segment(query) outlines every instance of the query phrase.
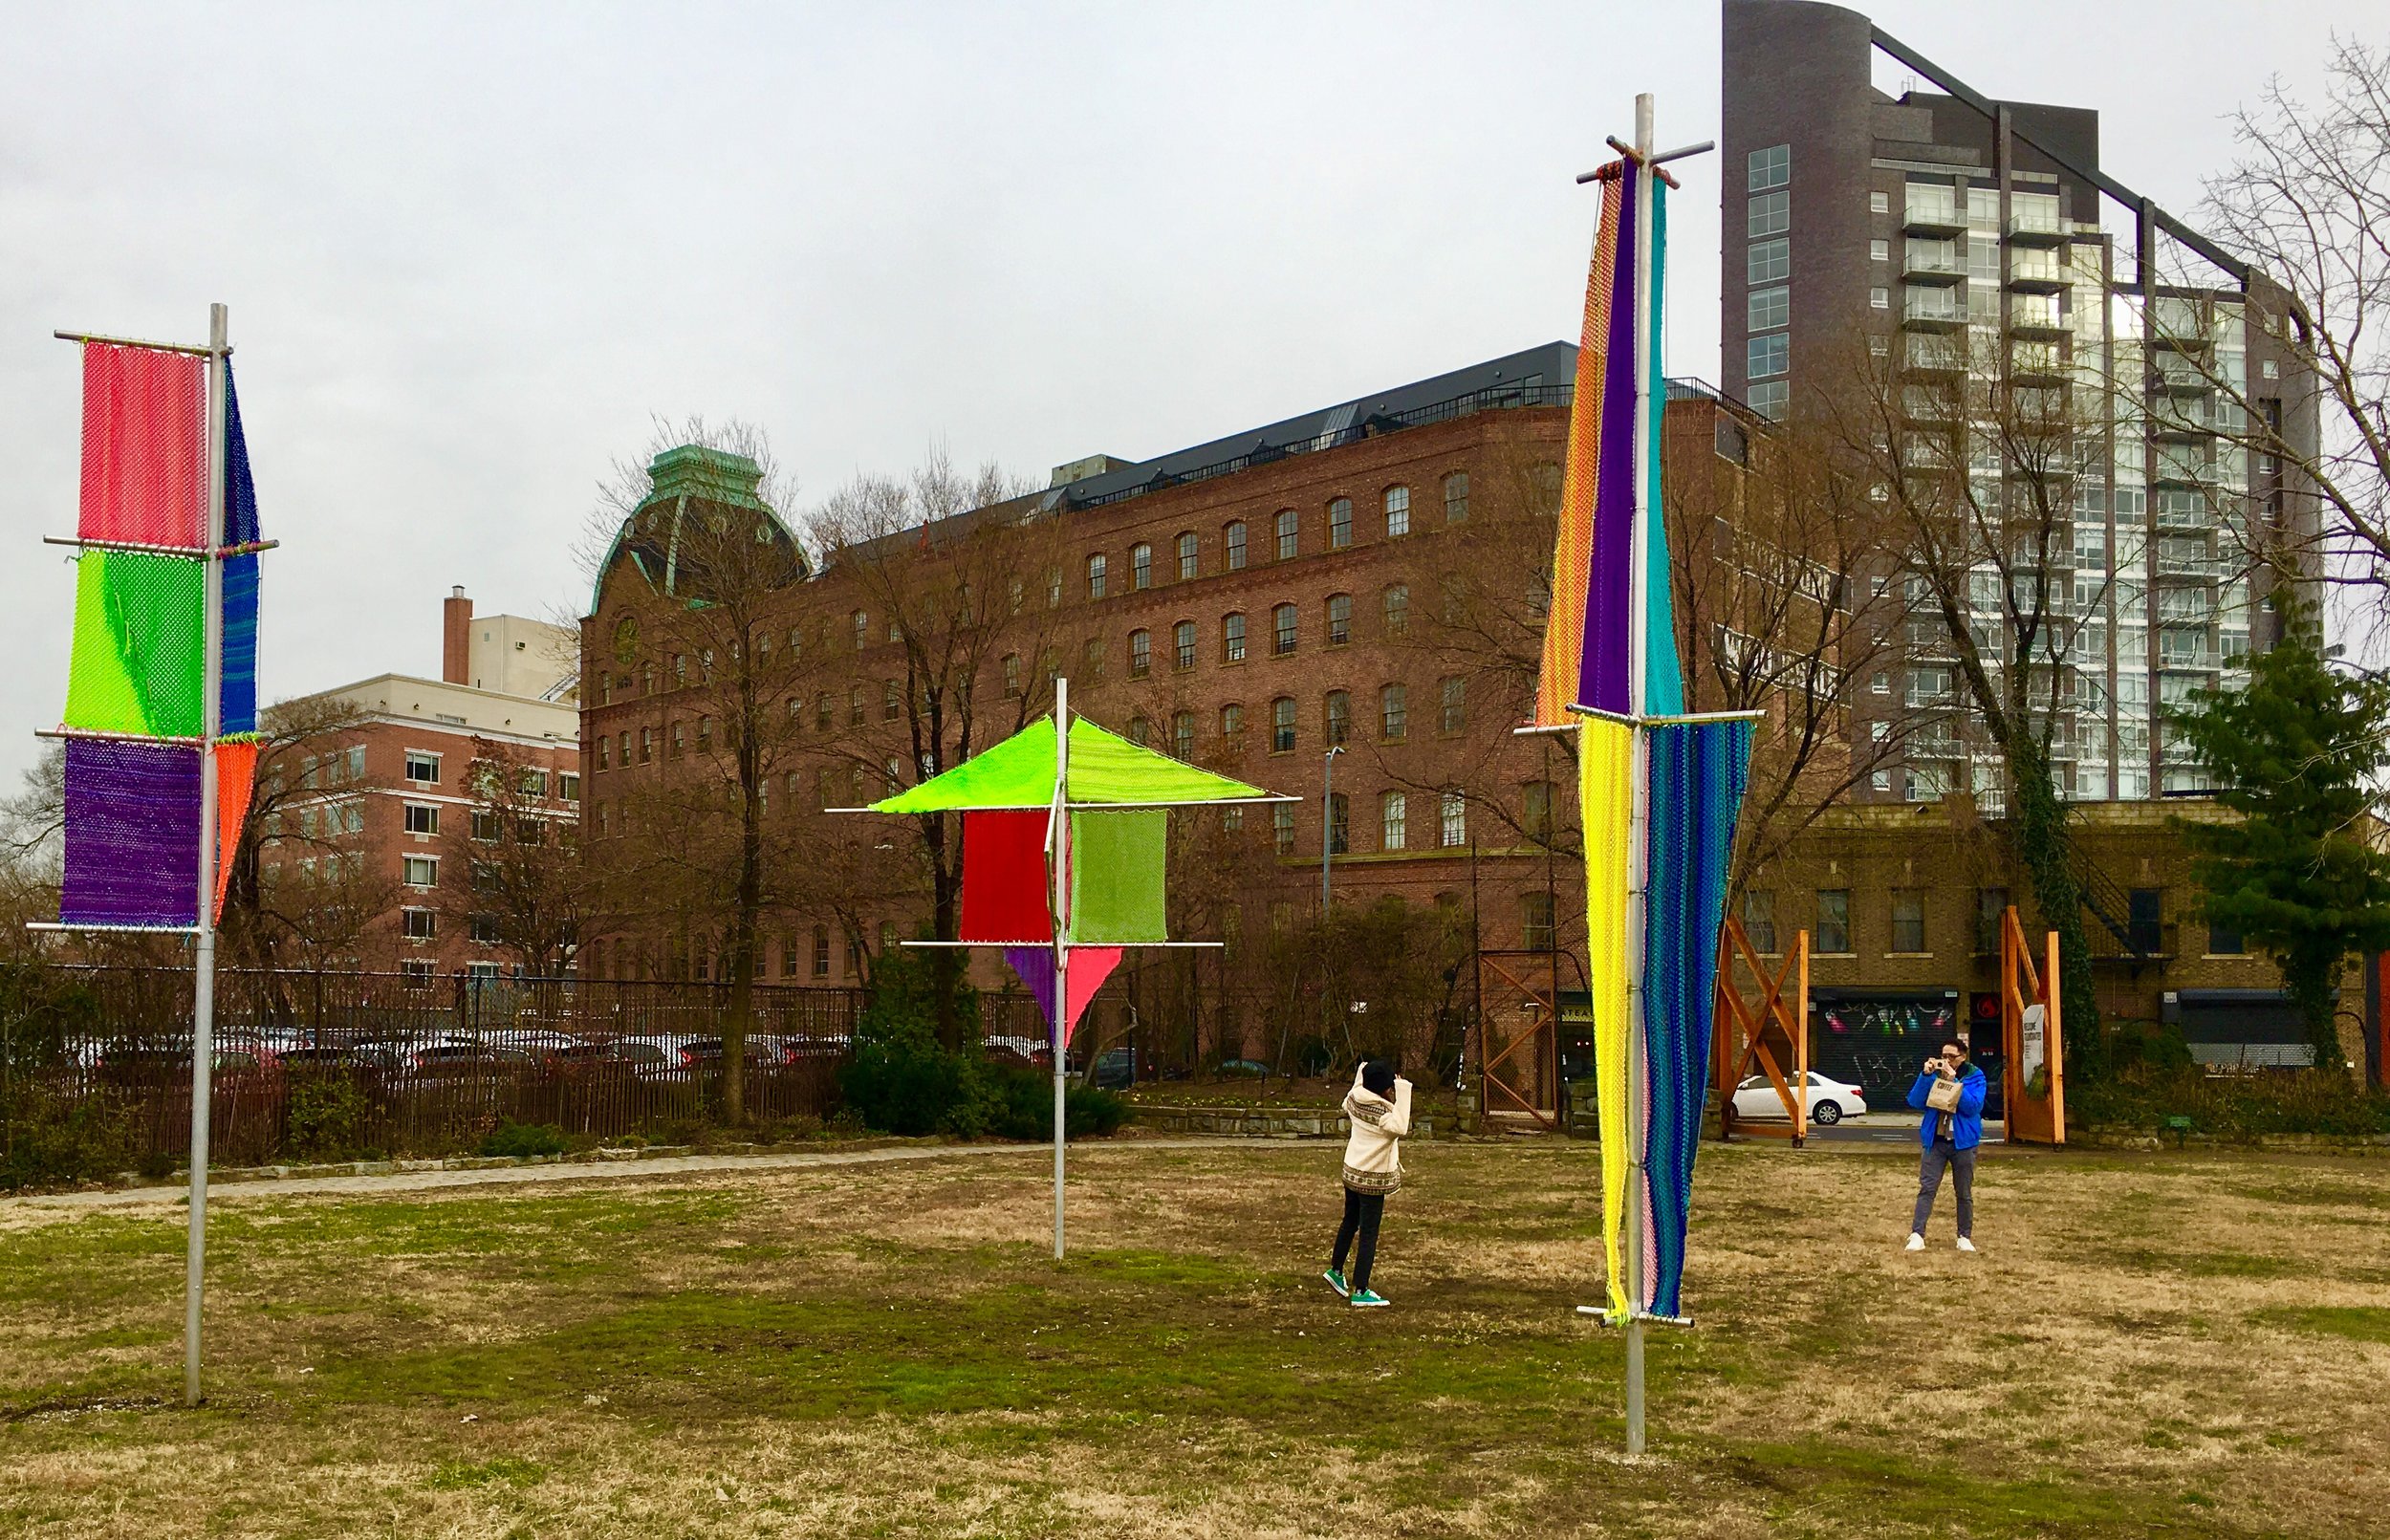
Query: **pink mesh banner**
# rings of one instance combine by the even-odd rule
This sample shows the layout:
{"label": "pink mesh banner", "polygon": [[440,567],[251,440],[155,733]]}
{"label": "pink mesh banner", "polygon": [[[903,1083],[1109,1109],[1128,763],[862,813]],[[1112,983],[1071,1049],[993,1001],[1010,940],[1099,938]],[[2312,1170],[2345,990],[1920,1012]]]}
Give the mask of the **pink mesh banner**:
{"label": "pink mesh banner", "polygon": [[79,533],[82,538],[187,548],[203,547],[206,540],[206,360],[198,356],[100,343],[84,345],[84,388]]}

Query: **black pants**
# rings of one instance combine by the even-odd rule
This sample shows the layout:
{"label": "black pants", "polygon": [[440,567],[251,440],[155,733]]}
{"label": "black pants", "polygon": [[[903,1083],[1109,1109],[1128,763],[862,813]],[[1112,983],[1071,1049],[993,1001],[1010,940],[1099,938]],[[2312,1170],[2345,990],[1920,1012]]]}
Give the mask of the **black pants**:
{"label": "black pants", "polygon": [[1358,1246],[1354,1267],[1347,1278],[1352,1288],[1357,1293],[1367,1288],[1373,1265],[1378,1233],[1385,1203],[1384,1194],[1363,1194],[1347,1187],[1344,1193],[1344,1209],[1335,1247],[1333,1266],[1341,1272],[1358,1233]]}
{"label": "black pants", "polygon": [[1973,1213],[1972,1182],[1978,1158],[1976,1149],[1958,1150],[1951,1140],[1937,1138],[1923,1153],[1918,1194],[1913,1214],[1912,1233],[1923,1234],[1947,1167],[1955,1188],[1957,1211],[1957,1234],[1963,1238],[1971,1237]]}

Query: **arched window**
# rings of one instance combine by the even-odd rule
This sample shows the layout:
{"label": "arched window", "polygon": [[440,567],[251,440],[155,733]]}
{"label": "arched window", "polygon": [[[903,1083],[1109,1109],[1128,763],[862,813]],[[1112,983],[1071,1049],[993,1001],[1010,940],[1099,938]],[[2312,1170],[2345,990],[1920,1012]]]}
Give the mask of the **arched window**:
{"label": "arched window", "polygon": [[1440,683],[1441,694],[1439,730],[1445,734],[1459,734],[1467,729],[1466,680],[1461,676],[1444,678]]}
{"label": "arched window", "polygon": [[1103,680],[1107,660],[1107,645],[1101,638],[1091,638],[1086,640],[1083,647],[1082,674],[1091,682]]}
{"label": "arched window", "polygon": [[1349,796],[1342,792],[1333,792],[1328,796],[1329,848],[1332,854],[1345,854],[1349,852],[1350,835]]}
{"label": "arched window", "polygon": [[1330,747],[1341,747],[1349,741],[1351,723],[1351,705],[1349,692],[1341,690],[1327,692],[1324,701],[1324,723],[1326,741]]}
{"label": "arched window", "polygon": [[1407,738],[1407,690],[1402,683],[1391,683],[1380,687],[1381,738],[1388,742],[1401,742]]}
{"label": "arched window", "polygon": [[1247,526],[1242,520],[1231,522],[1225,527],[1224,543],[1226,553],[1226,569],[1232,572],[1245,570],[1247,564]]}
{"label": "arched window", "polygon": [[1382,595],[1382,612],[1384,632],[1389,636],[1407,635],[1408,623],[1409,597],[1407,585],[1397,583],[1387,586]]}
{"label": "arched window", "polygon": [[848,704],[848,723],[852,726],[860,726],[866,721],[863,687],[859,684],[850,686]]}
{"label": "arched window", "polygon": [[1340,497],[1331,501],[1328,508],[1330,535],[1329,543],[1331,550],[1341,550],[1351,547],[1353,540],[1353,512],[1350,499]]}
{"label": "arched window", "polygon": [[1103,553],[1091,554],[1087,559],[1086,566],[1087,596],[1092,599],[1097,599],[1106,596],[1107,558]]}
{"label": "arched window", "polygon": [[1173,631],[1174,665],[1177,670],[1183,672],[1195,668],[1197,644],[1195,623],[1190,619],[1183,619],[1175,624]]}
{"label": "arched window", "polygon": [[1057,567],[1048,569],[1045,578],[1047,608],[1058,608],[1061,602],[1063,586],[1061,570]]}
{"label": "arched window", "polygon": [[1295,726],[1296,705],[1291,697],[1280,697],[1271,702],[1271,749],[1272,753],[1293,751],[1295,742]]}
{"label": "arched window", "polygon": [[1290,656],[1297,649],[1298,615],[1296,606],[1291,603],[1276,605],[1272,610],[1273,627],[1273,656]]}
{"label": "arched window", "polygon": [[1243,752],[1244,712],[1240,703],[1229,703],[1222,705],[1219,711],[1219,727],[1221,735],[1232,751]]}
{"label": "arched window", "polygon": [[1295,510],[1281,510],[1276,516],[1276,560],[1288,560],[1296,556],[1298,546],[1299,517]]}
{"label": "arched window", "polygon": [[902,688],[896,680],[883,681],[882,722],[895,722],[901,718],[902,707]]}
{"label": "arched window", "polygon": [[1446,524],[1464,523],[1467,518],[1469,485],[1469,478],[1467,472],[1454,472],[1444,477],[1443,486]]}
{"label": "arched window", "polygon": [[1140,628],[1129,633],[1129,655],[1128,673],[1131,678],[1144,678],[1149,674],[1151,663],[1151,639],[1149,631]]}
{"label": "arched window", "polygon": [[1007,699],[1019,698],[1022,693],[1021,662],[1018,654],[1006,654],[1002,661],[1004,694]]}
{"label": "arched window", "polygon": [[[858,652],[868,645],[869,624],[869,613],[858,608],[851,615],[851,623],[853,642]],[[676,675],[681,665],[681,660],[676,658]]]}
{"label": "arched window", "polygon": [[1132,586],[1134,591],[1143,591],[1152,587],[1152,547],[1148,544],[1140,541],[1131,547],[1132,575]]}
{"label": "arched window", "polygon": [[1239,612],[1224,616],[1222,622],[1222,654],[1224,662],[1232,663],[1244,662],[1246,655],[1246,617]]}
{"label": "arched window", "polygon": [[1200,558],[1198,538],[1193,531],[1179,533],[1176,544],[1179,578],[1184,581],[1200,576]]}
{"label": "arched window", "polygon": [[1455,848],[1467,845],[1468,841],[1466,812],[1466,794],[1459,790],[1442,792],[1439,800],[1440,818],[1439,842],[1442,848]]}
{"label": "arched window", "polygon": [[1383,507],[1386,535],[1391,538],[1406,535],[1410,528],[1410,489],[1405,486],[1396,486],[1386,489],[1383,494]]}
{"label": "arched window", "polygon": [[1326,603],[1326,643],[1331,646],[1344,645],[1351,640],[1352,600],[1350,594],[1335,594],[1328,596]]}
{"label": "arched window", "polygon": [[1400,791],[1381,793],[1381,849],[1391,852],[1404,850],[1407,844],[1407,794]]}
{"label": "arched window", "polygon": [[1172,753],[1180,759],[1191,761],[1194,755],[1195,746],[1196,720],[1193,711],[1183,710],[1174,714],[1172,721]]}
{"label": "arched window", "polygon": [[1127,734],[1130,742],[1140,747],[1144,747],[1149,744],[1151,736],[1151,727],[1149,722],[1142,714],[1132,717]]}

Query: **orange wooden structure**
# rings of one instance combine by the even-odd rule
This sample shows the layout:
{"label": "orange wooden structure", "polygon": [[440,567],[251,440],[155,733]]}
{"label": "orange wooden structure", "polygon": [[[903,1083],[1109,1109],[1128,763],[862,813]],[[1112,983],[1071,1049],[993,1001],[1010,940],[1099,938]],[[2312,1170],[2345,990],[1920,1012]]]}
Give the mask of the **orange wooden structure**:
{"label": "orange wooden structure", "polygon": [[[1771,973],[1750,942],[1739,918],[1728,917],[1722,927],[1715,990],[1713,1047],[1714,1076],[1721,1095],[1721,1138],[1728,1140],[1739,1133],[1756,1137],[1790,1139],[1796,1147],[1805,1143],[1808,1127],[1809,1054],[1809,932],[1796,931],[1795,943]],[[1784,1105],[1787,1123],[1737,1118],[1734,1107],[1735,1091],[1755,1068],[1766,1075]],[[1747,999],[1740,982],[1738,961],[1752,982],[1756,994]]]}
{"label": "orange wooden structure", "polygon": [[2003,916],[2000,964],[2005,1122],[2008,1142],[2065,1143],[2062,1031],[2058,937],[2054,930],[2046,934],[2040,967],[2036,965],[2013,905]]}
{"label": "orange wooden structure", "polygon": [[1565,1122],[1559,1095],[1558,1026],[1562,957],[1575,967],[1575,956],[1554,950],[1527,951],[1480,950],[1475,960],[1478,970],[1478,1065],[1485,1116],[1490,1118],[1526,1118],[1550,1131],[1559,1131]]}

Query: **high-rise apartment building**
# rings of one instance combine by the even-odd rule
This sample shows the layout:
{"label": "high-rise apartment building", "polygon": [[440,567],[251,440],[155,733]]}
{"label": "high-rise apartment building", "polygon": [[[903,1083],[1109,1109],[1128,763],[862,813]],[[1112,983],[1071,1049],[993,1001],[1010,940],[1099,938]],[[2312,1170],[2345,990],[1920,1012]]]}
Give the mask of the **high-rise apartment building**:
{"label": "high-rise apartment building", "polygon": [[[2136,799],[2198,788],[2205,778],[2165,738],[2164,707],[2234,679],[2231,660],[2269,642],[2259,613],[2267,576],[2252,553],[2282,547],[2266,536],[2304,517],[2277,465],[2232,441],[2250,411],[2315,432],[2294,359],[2247,318],[2269,281],[2101,170],[2096,110],[1988,99],[1855,11],[1805,0],[1724,0],[1722,378],[1727,391],[1773,420],[1836,418],[1836,403],[1873,391],[1886,408],[1874,429],[1935,450],[1911,457],[1967,482],[1964,505],[1995,526],[2030,504],[2058,510],[2045,683],[2058,791],[2078,799]],[[1878,772],[1862,800],[1926,800],[1964,790],[1996,812],[2005,793],[2001,766],[1966,708],[1938,617],[1914,625],[1902,678],[1880,676],[1857,698],[1860,724],[1925,711],[1947,719],[1910,733],[1901,763]],[[1988,552],[1969,576],[1969,627],[1994,667],[2015,665],[1999,566]],[[2029,469],[1998,443],[2026,413],[2054,451]],[[1938,87],[1879,90],[1878,70]],[[1910,583],[1896,557],[1866,581]]]}

